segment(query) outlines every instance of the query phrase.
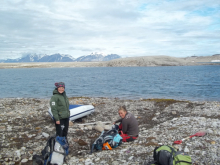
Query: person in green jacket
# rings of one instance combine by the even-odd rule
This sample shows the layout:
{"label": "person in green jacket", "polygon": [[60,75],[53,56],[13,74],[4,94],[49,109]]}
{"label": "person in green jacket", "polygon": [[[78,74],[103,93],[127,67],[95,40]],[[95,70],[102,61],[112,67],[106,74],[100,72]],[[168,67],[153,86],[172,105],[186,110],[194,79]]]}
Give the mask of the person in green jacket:
{"label": "person in green jacket", "polygon": [[59,83],[55,83],[55,87],[56,87],[53,92],[53,96],[51,97],[50,102],[51,111],[53,115],[55,122],[56,132],[56,136],[65,137],[67,136],[69,124],[70,111],[69,110],[69,101],[66,95],[65,88],[65,83],[61,82],[57,82]]}

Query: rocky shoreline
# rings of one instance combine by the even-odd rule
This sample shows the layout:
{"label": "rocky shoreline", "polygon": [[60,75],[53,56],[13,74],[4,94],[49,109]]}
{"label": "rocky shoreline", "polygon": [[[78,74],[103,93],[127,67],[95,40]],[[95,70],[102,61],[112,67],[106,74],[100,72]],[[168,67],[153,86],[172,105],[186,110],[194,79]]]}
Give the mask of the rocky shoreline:
{"label": "rocky shoreline", "polygon": [[[95,108],[95,112],[91,115],[84,118],[82,123],[75,122],[70,124],[68,139],[70,146],[70,151],[66,163],[71,165],[108,164],[116,165],[123,164],[145,164],[153,158],[153,149],[160,144],[167,144],[172,145],[174,141],[179,140],[194,134],[199,131],[204,130],[208,133],[202,137],[195,137],[178,145],[173,145],[179,150],[187,152],[192,158],[194,164],[203,165],[215,165],[220,164],[220,102],[214,101],[211,102],[207,101],[181,101],[169,99],[151,99],[129,100],[123,100],[116,98],[98,98],[77,97],[73,98],[69,98],[71,104],[93,104]],[[21,164],[27,165],[32,164],[32,155],[39,154],[44,147],[49,136],[55,134],[55,129],[54,124],[47,112],[49,105],[49,99],[19,98],[4,98],[0,100],[0,156],[0,164],[5,165]],[[110,151],[105,151],[88,154],[90,150],[90,143],[101,134],[93,129],[92,125],[81,125],[88,123],[94,123],[100,121],[115,121],[118,117],[117,108],[122,105],[125,105],[129,112],[133,113],[137,118],[139,123],[140,133],[139,137],[136,141],[129,143],[124,143],[120,146]]]}

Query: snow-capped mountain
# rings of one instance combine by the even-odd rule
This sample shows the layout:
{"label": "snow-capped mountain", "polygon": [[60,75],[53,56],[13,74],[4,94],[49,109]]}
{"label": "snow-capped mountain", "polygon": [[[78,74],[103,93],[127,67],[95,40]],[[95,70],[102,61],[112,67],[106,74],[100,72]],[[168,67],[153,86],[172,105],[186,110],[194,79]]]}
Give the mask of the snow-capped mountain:
{"label": "snow-capped mountain", "polygon": [[80,62],[85,62],[94,61],[92,62],[99,61],[109,61],[114,59],[121,58],[119,55],[115,54],[103,55],[105,54],[99,53],[91,53],[91,54],[86,56],[82,56],[76,59],[75,61]]}
{"label": "snow-capped mountain", "polygon": [[65,55],[57,53],[57,54],[48,55],[44,54],[27,54],[23,55],[23,57],[17,59],[13,59],[1,60],[0,62],[7,63],[14,63],[31,62],[80,62],[103,61],[107,61],[119,58],[121,58],[119,55],[115,54],[104,55],[103,53],[91,53],[91,54],[86,56],[82,56],[76,59],[69,55]]}
{"label": "snow-capped mountain", "polygon": [[103,60],[104,61],[109,61],[114,59],[121,58],[119,55],[115,54],[111,54],[106,56],[105,56]]}
{"label": "snow-capped mountain", "polygon": [[19,58],[18,61],[27,62],[34,62],[39,60],[42,56],[43,55],[31,54],[23,54],[23,57]]}
{"label": "snow-capped mountain", "polygon": [[41,58],[40,58],[38,62],[71,62],[75,60],[74,58],[68,55],[54,54],[52,55],[48,55],[44,56]]}
{"label": "snow-capped mountain", "polygon": [[39,54],[41,55],[35,54],[27,54],[23,55],[23,57],[16,59],[8,59],[1,62],[7,63],[26,62],[73,62],[75,59],[72,57],[68,55],[62,55],[58,53],[56,54],[48,55],[44,54],[46,55]]}

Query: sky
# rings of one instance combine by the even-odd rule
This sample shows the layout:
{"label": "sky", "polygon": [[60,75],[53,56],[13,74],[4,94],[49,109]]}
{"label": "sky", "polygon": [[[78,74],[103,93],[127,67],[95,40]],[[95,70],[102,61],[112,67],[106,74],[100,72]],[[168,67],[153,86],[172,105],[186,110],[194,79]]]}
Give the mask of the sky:
{"label": "sky", "polygon": [[28,53],[45,54],[52,54],[57,53],[70,55],[75,58],[95,52],[107,54],[117,54],[123,57],[148,56],[164,55],[176,57],[201,56],[210,56],[216,54],[220,54],[220,1],[214,0],[192,0],[188,1],[184,0],[0,0],[0,59],[13,59],[21,57]]}

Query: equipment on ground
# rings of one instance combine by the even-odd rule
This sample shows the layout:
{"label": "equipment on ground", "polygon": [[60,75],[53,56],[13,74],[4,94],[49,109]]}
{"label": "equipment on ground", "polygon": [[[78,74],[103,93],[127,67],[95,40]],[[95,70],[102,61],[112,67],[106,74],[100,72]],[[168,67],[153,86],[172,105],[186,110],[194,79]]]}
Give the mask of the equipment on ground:
{"label": "equipment on ground", "polygon": [[[86,116],[92,114],[95,110],[93,105],[69,105],[70,116],[69,119],[70,121],[74,121],[75,120]],[[54,120],[53,115],[51,111],[51,108],[49,108],[48,112],[52,119]]]}
{"label": "equipment on ground", "polygon": [[62,165],[64,161],[66,156],[68,155],[68,151],[69,147],[68,143],[66,139],[66,137],[52,136],[48,139],[48,140],[45,147],[44,148],[41,152],[41,155],[33,155],[33,165],[52,165],[50,164]]}
{"label": "equipment on ground", "polygon": [[105,150],[115,148],[120,145],[122,144],[122,138],[118,133],[117,127],[113,126],[112,125],[112,129],[108,131],[102,131],[101,135],[94,141],[91,147],[91,151],[90,153],[91,155],[94,150],[96,151]]}
{"label": "equipment on ground", "polygon": [[192,163],[191,157],[186,153],[181,151],[176,151],[176,149],[171,146],[167,145],[163,145],[155,148],[154,151],[153,155],[154,161],[149,163],[151,165],[191,165]]}
{"label": "equipment on ground", "polygon": [[200,137],[205,135],[206,133],[206,131],[200,131],[195,134],[181,140],[175,141],[174,140],[174,144],[181,144],[182,142],[195,136],[199,136]]}

